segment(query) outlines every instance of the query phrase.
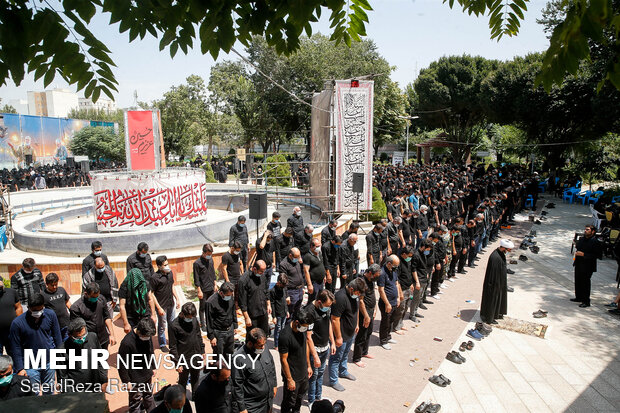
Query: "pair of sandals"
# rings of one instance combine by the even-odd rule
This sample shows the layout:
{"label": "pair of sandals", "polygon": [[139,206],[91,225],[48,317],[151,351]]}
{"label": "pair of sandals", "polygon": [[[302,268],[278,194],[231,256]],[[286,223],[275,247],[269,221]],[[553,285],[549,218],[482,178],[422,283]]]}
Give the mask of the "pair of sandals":
{"label": "pair of sandals", "polygon": [[451,384],[451,380],[446,377],[442,374],[438,374],[440,375],[435,375],[429,378],[429,381],[434,384],[440,387],[446,387],[446,386]]}
{"label": "pair of sandals", "polygon": [[466,358],[461,355],[458,351],[452,351],[448,353],[447,352],[446,359],[450,361],[451,361],[456,364],[462,364],[466,362]]}
{"label": "pair of sandals", "polygon": [[543,318],[547,317],[548,312],[540,309],[539,310],[533,313],[532,314],[534,318]]}
{"label": "pair of sandals", "polygon": [[467,350],[471,351],[474,347],[474,343],[471,341],[467,341],[469,342],[462,342],[459,348],[459,351],[464,352]]}
{"label": "pair of sandals", "polygon": [[415,413],[435,413],[439,412],[441,408],[441,404],[434,404],[430,402],[423,402],[415,409]]}
{"label": "pair of sandals", "polygon": [[530,249],[534,254],[538,254],[540,249],[538,246],[531,246]]}
{"label": "pair of sandals", "polygon": [[519,260],[524,261],[522,262],[526,262],[528,259],[528,257],[522,254],[522,255],[519,256]]}

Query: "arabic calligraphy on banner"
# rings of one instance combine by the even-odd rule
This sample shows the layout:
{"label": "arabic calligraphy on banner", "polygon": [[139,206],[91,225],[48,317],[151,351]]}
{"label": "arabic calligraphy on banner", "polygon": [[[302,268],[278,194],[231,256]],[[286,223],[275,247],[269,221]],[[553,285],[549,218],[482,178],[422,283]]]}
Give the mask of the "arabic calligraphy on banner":
{"label": "arabic calligraphy on banner", "polygon": [[[335,210],[340,211],[355,211],[359,201],[359,210],[368,210],[372,208],[372,173],[373,107],[374,81],[359,81],[359,87],[351,87],[351,81],[337,81],[335,87],[335,113],[334,117],[336,129],[336,175]],[[353,192],[353,174],[357,172],[364,173],[364,192],[359,194]]]}
{"label": "arabic calligraphy on banner", "polygon": [[158,228],[179,225],[206,219],[207,211],[207,203],[205,177],[204,172],[197,171],[188,173],[163,173],[141,178],[129,178],[122,176],[118,179],[110,176],[104,177],[95,177],[92,181],[94,196],[94,206],[98,231],[117,231],[140,230],[147,228]]}
{"label": "arabic calligraphy on banner", "polygon": [[152,111],[127,111],[127,135],[131,170],[152,170],[156,169],[156,163],[154,146],[153,119],[153,115]]}

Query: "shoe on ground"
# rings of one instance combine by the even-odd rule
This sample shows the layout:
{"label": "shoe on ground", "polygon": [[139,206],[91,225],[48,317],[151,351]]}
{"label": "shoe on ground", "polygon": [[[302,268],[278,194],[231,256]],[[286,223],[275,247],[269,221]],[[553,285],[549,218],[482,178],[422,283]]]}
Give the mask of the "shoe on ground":
{"label": "shoe on ground", "polygon": [[410,315],[409,320],[413,322],[418,323],[419,321],[414,315],[413,317],[411,316]]}
{"label": "shoe on ground", "polygon": [[381,347],[386,350],[391,350],[392,348],[390,344],[386,343],[384,344],[382,344]]}
{"label": "shoe on ground", "polygon": [[452,351],[452,355],[453,354],[463,362],[461,363],[465,363],[466,362],[466,358],[463,356],[457,351]]}
{"label": "shoe on ground", "polygon": [[581,308],[585,308],[590,307],[590,304],[588,303],[582,303],[578,306]]}
{"label": "shoe on ground", "polygon": [[351,381],[356,381],[356,377],[349,373],[344,374],[339,376],[341,378],[347,379]]}
{"label": "shoe on ground", "polygon": [[345,387],[341,384],[338,382],[335,383],[330,385],[333,389],[340,392],[345,391]]}
{"label": "shoe on ground", "polygon": [[620,309],[616,308],[614,309],[612,309],[608,310],[609,313],[613,315],[620,315]]}
{"label": "shoe on ground", "polygon": [[461,359],[454,354],[455,353],[450,352],[449,354],[448,352],[445,358],[450,361],[456,364],[461,364],[463,363]]}
{"label": "shoe on ground", "polygon": [[617,308],[617,304],[614,302],[612,302],[608,304],[605,304],[606,307],[615,308]]}
{"label": "shoe on ground", "polygon": [[423,302],[423,304],[434,304],[433,302],[427,299],[424,299]]}
{"label": "shoe on ground", "polygon": [[480,342],[483,337],[477,330],[473,329],[472,329],[468,331],[466,335],[471,338]]}
{"label": "shoe on ground", "polygon": [[168,347],[164,345],[165,346],[160,347],[160,351],[162,351],[164,353],[169,353],[169,349]]}
{"label": "shoe on ground", "polygon": [[432,403],[423,402],[418,406],[417,406],[414,412],[417,413],[425,413],[427,409],[431,404]]}
{"label": "shoe on ground", "polygon": [[421,304],[417,307],[424,310],[426,310],[429,308],[427,307],[423,304]]}
{"label": "shoe on ground", "polygon": [[466,274],[466,271],[464,270],[459,270],[461,271],[457,271],[457,273],[462,274]]}
{"label": "shoe on ground", "polygon": [[416,313],[414,317],[420,318],[424,318],[424,316],[418,313]]}
{"label": "shoe on ground", "polygon": [[514,288],[512,287],[507,287],[507,291],[510,292],[514,292]]}
{"label": "shoe on ground", "polygon": [[440,300],[440,299],[439,295],[434,295],[430,297],[434,299],[436,300]]}
{"label": "shoe on ground", "polygon": [[440,290],[436,293],[439,294],[444,294],[444,292]]}
{"label": "shoe on ground", "polygon": [[447,289],[449,287],[445,284],[440,284],[440,285],[439,287],[443,289]]}
{"label": "shoe on ground", "polygon": [[539,310],[533,313],[532,314],[534,318],[543,318],[547,317],[547,315],[546,313],[541,311],[542,310]]}
{"label": "shoe on ground", "polygon": [[389,338],[388,343],[393,344],[397,344],[397,341],[394,339],[390,339]]}
{"label": "shoe on ground", "polygon": [[424,413],[438,413],[440,410],[442,405],[438,404],[429,403],[429,404],[425,409],[423,412]]}
{"label": "shoe on ground", "polygon": [[507,269],[507,274],[515,274],[515,271],[511,270],[512,269]]}
{"label": "shoe on ground", "polygon": [[451,277],[446,280],[453,283],[455,282],[455,278],[454,280],[455,277]]}
{"label": "shoe on ground", "polygon": [[576,298],[571,298],[570,301],[573,302],[581,302],[581,300]]}

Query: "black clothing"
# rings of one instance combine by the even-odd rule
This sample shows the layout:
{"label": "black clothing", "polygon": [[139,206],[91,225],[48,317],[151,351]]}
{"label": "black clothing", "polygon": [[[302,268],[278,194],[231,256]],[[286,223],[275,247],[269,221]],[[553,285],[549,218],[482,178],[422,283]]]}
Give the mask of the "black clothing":
{"label": "black clothing", "polygon": [[174,307],[174,299],[173,295],[174,279],[172,271],[168,272],[160,271],[156,271],[150,281],[150,283],[153,293],[159,304],[165,311]]}
{"label": "black clothing", "polygon": [[302,257],[310,251],[311,243],[313,237],[312,234],[308,234],[304,231],[294,233],[294,239],[295,245],[300,251]]}
{"label": "black clothing", "polygon": [[393,222],[389,222],[386,227],[385,232],[387,232],[387,236],[392,253],[396,253],[400,245],[400,239],[399,235],[400,225],[396,226]]}
{"label": "black clothing", "polygon": [[225,382],[219,382],[213,379],[210,373],[200,384],[194,394],[194,401],[196,409],[196,413],[230,413],[232,400],[231,389],[231,385],[229,379]]}
{"label": "black clothing", "polygon": [[287,227],[289,227],[293,228],[294,232],[294,233],[303,232],[304,228],[303,218],[301,215],[297,216],[293,214],[287,220]]}
{"label": "black clothing", "polygon": [[[125,299],[126,301],[125,306],[128,320],[133,326],[132,322],[136,324],[142,318],[151,317],[151,309],[148,303],[148,297],[146,297],[146,310],[144,314],[139,314],[134,310],[133,305],[133,301],[129,295],[127,283],[127,278],[124,279],[119,288],[119,299]],[[146,281],[147,296],[151,289],[150,284],[148,280]]]}
{"label": "black clothing", "polygon": [[4,401],[16,398],[32,396],[37,396],[32,390],[32,386],[28,377],[13,374],[11,382],[8,386],[0,386],[0,401]]}
{"label": "black clothing", "polygon": [[281,232],[281,228],[282,228],[279,220],[275,223],[275,225],[273,221],[270,221],[267,225],[267,230],[271,231],[274,239],[279,236]]}
{"label": "black clothing", "polygon": [[95,267],[94,263],[96,258],[102,258],[105,264],[109,266],[109,261],[106,255],[102,253],[100,256],[96,256],[91,251],[91,254],[87,255],[84,259],[82,263],[82,275],[86,274],[90,269],[95,268]]}
{"label": "black clothing", "polygon": [[269,291],[270,303],[272,308],[272,312],[271,316],[275,318],[278,317],[286,317],[287,313],[287,306],[286,299],[288,295],[287,287],[281,288],[276,285]]}
{"label": "black clothing", "polygon": [[[120,379],[124,383],[139,383],[150,382],[153,376],[153,370],[146,367],[145,361],[149,360],[154,353],[152,340],[145,341],[140,339],[134,330],[124,337],[120,344],[118,352],[118,356],[122,357],[127,360],[132,360],[132,354],[134,362],[136,368],[128,368],[122,363],[118,363],[118,371]],[[129,363],[129,367],[133,366]]]}
{"label": "black clothing", "polygon": [[229,281],[236,284],[241,277],[241,264],[240,255],[234,254],[229,253],[231,252],[227,252],[222,255],[221,260],[222,264],[226,266],[226,270],[228,274]]}
{"label": "black clothing", "polygon": [[38,268],[34,268],[31,273],[26,273],[22,268],[11,277],[11,288],[15,289],[22,304],[27,305],[29,300],[35,293],[43,291],[46,288],[42,273]]}
{"label": "black clothing", "polygon": [[[290,322],[281,331],[278,343],[278,350],[280,354],[289,354],[287,359],[291,376],[294,381],[299,381],[306,377],[307,379],[307,349],[306,342],[307,336],[305,332],[293,332]],[[285,384],[287,379],[284,374],[284,370],[282,368],[282,379]]]}
{"label": "black clothing", "polygon": [[154,273],[151,256],[147,253],[146,257],[142,258],[139,256],[137,251],[129,256],[126,261],[126,273],[128,274],[131,269],[136,268],[140,269],[144,276],[145,280],[150,281],[150,280]]}
{"label": "black clothing", "polygon": [[207,336],[210,340],[214,338],[216,331],[233,331],[237,326],[237,321],[235,308],[235,304],[233,300],[225,301],[219,293],[214,293],[207,301],[207,317],[206,321],[207,327]]}
{"label": "black clothing", "polygon": [[486,323],[491,323],[501,315],[507,314],[507,270],[505,254],[497,248],[490,256],[487,265],[483,287],[480,314],[482,321]]}
{"label": "black clothing", "polygon": [[283,259],[289,255],[290,251],[294,246],[294,238],[292,235],[287,237],[282,234],[274,238],[274,245],[276,253],[276,261],[277,267]]}
{"label": "black clothing", "polygon": [[59,380],[73,380],[75,385],[82,383],[102,384],[108,382],[108,371],[101,366],[95,369],[91,368],[91,361],[94,349],[101,349],[97,335],[90,331],[86,336],[86,341],[82,344],[77,344],[69,337],[60,347],[60,349],[74,349],[78,355],[83,350],[88,350],[88,357],[87,366],[82,366],[82,363],[76,363],[75,368],[71,369],[68,362],[65,362],[66,368],[56,370]]}
{"label": "black clothing", "polygon": [[264,248],[260,248],[261,239],[256,241],[256,261],[261,260],[265,262],[267,268],[271,268],[273,263],[273,259],[274,245],[273,240],[269,242],[266,242]]}
{"label": "black clothing", "polygon": [[367,288],[366,292],[363,298],[364,304],[369,315],[374,308],[377,302],[377,299],[375,289],[376,282],[371,280],[364,276],[363,278],[366,284]]}
{"label": "black clothing", "polygon": [[[372,256],[373,260],[375,264],[380,264],[380,257],[382,249],[381,244],[381,235],[377,233],[377,232],[373,230],[366,236],[367,250],[368,257]],[[370,260],[368,260],[368,261],[370,265]]]}
{"label": "black clothing", "polygon": [[[4,287],[3,289],[0,289],[0,331],[6,330],[8,335],[8,331],[12,322],[16,317],[15,304],[19,302],[19,299],[15,290],[11,288]],[[0,277],[0,282],[4,281]]]}
{"label": "black clothing", "polygon": [[313,303],[309,303],[305,308],[313,317],[313,322],[308,326],[308,331],[312,331],[312,341],[315,347],[326,347],[329,343],[329,327],[331,322],[330,311],[324,312],[318,309]]}
{"label": "black clothing", "polygon": [[403,291],[411,287],[414,282],[411,269],[411,261],[409,262],[405,261],[405,260],[401,255],[400,259],[400,263],[398,269],[398,280],[401,287]]}
{"label": "black clothing", "polygon": [[246,410],[250,413],[269,413],[273,399],[273,389],[277,386],[275,365],[271,353],[267,350],[262,353],[256,362],[253,369],[249,354],[254,359],[256,353],[244,346],[235,351],[235,355],[239,355],[244,357],[238,357],[237,364],[244,362],[243,368],[237,368],[233,365],[231,373],[233,408],[234,411],[241,411]]}
{"label": "black clothing", "polygon": [[100,290],[100,294],[105,298],[107,302],[113,301],[112,292],[112,288],[110,284],[110,280],[105,272],[100,273],[95,270],[94,274],[95,278],[94,277],[95,282],[99,285]]}
{"label": "black clothing", "polygon": [[72,320],[79,317],[85,320],[88,331],[95,333],[102,348],[106,347],[109,342],[109,334],[106,328],[105,321],[108,319],[112,319],[107,303],[104,297],[100,295],[96,303],[92,303],[85,301],[84,297],[82,297],[72,304],[70,310],[70,316]]}
{"label": "black clothing", "polygon": [[321,244],[323,244],[327,242],[333,240],[336,235],[335,229],[331,228],[328,224],[321,232]]}
{"label": "black clothing", "polygon": [[203,293],[210,292],[214,291],[214,285],[216,277],[214,266],[213,259],[205,259],[204,257],[200,257],[193,263],[194,285],[201,288]]}
{"label": "black clothing", "polygon": [[266,303],[268,299],[268,293],[269,283],[264,275],[259,276],[248,270],[240,279],[238,287],[238,304],[242,311],[247,312],[250,318],[256,318],[260,316],[267,315],[267,307]]}
{"label": "black clothing", "polygon": [[59,286],[54,293],[49,292],[46,288],[41,292],[44,298],[45,302],[44,307],[52,310],[56,315],[58,319],[59,325],[61,329],[68,326],[70,318],[69,317],[69,310],[66,306],[67,301],[69,301],[70,297],[64,288]]}
{"label": "black clothing", "polygon": [[305,278],[304,277],[302,265],[298,262],[293,262],[290,257],[285,257],[280,264],[280,273],[285,273],[288,279],[287,287],[289,290],[296,289],[303,287]]}
{"label": "black clothing", "polygon": [[230,247],[233,245],[234,241],[238,241],[241,245],[242,249],[247,248],[249,241],[248,233],[247,228],[245,225],[242,228],[238,223],[231,226],[229,233],[229,241],[228,246]]}
{"label": "black clothing", "polygon": [[180,355],[184,355],[185,359],[189,363],[191,356],[198,354],[204,354],[205,350],[205,345],[202,338],[200,328],[197,320],[194,316],[191,323],[186,322],[181,320],[181,317],[177,317],[168,327],[168,332],[170,348],[170,352],[175,362],[179,359]]}
{"label": "black clothing", "polygon": [[428,279],[428,275],[432,272],[432,267],[433,263],[432,260],[429,260],[430,254],[428,257],[422,253],[417,248],[412,257],[411,266],[411,270],[416,272],[420,282],[424,281],[425,283]]}
{"label": "black clothing", "polygon": [[340,268],[341,277],[346,275],[346,283],[350,282],[354,277],[353,271],[357,268],[357,265],[359,261],[359,252],[355,245],[351,246],[348,242],[345,241],[340,248],[339,266]]}
{"label": "black clothing", "polygon": [[602,259],[602,250],[601,243],[597,240],[595,236],[588,238],[584,236],[577,241],[576,247],[576,251],[584,252],[584,256],[576,256],[573,264],[575,268],[574,276],[575,280],[575,296],[578,301],[586,304],[590,304],[591,281],[592,274],[597,271],[597,259]]}
{"label": "black clothing", "polygon": [[309,267],[310,278],[313,283],[322,284],[325,278],[326,273],[321,254],[316,255],[310,252],[303,256],[303,265]]}
{"label": "black clothing", "polygon": [[341,333],[343,341],[349,340],[355,333],[357,322],[359,307],[359,302],[351,297],[346,288],[341,288],[335,295],[336,301],[332,305],[332,316],[340,318]]}

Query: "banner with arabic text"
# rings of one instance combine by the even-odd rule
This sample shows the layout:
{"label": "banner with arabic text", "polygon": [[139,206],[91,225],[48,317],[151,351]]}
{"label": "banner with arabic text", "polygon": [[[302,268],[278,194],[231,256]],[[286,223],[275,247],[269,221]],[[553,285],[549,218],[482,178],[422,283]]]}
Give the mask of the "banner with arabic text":
{"label": "banner with arabic text", "polygon": [[130,178],[122,175],[117,179],[112,175],[94,175],[92,182],[94,197],[94,208],[98,231],[128,231],[179,225],[206,219],[207,211],[207,203],[205,177],[204,171],[191,171],[185,172],[157,173],[140,177],[135,175]]}
{"label": "banner with arabic text", "polygon": [[[351,81],[336,81],[334,101],[334,116],[336,135],[336,172],[335,211],[355,211],[359,201],[359,210],[368,210],[372,208],[372,177],[373,137],[373,109],[374,81],[359,81],[359,87],[351,87]],[[356,172],[364,173],[364,192],[359,194],[353,192],[353,174]]]}
{"label": "banner with arabic text", "polygon": [[126,111],[125,126],[126,124],[126,149],[127,165],[130,170],[153,170],[158,169],[157,156],[159,147],[158,132],[158,123],[154,121],[154,112],[150,110],[145,111]]}

